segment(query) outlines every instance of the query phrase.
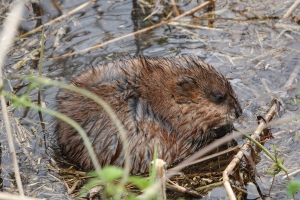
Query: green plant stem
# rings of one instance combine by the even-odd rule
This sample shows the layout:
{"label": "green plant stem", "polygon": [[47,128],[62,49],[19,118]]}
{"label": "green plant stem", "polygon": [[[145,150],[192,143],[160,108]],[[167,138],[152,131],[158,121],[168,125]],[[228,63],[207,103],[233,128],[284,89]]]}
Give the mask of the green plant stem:
{"label": "green plant stem", "polygon": [[287,172],[287,170],[278,159],[277,159],[262,145],[257,141],[256,140],[252,138],[248,135],[244,133],[242,133],[245,137],[254,143],[258,146],[273,160],[280,168],[286,172]]}

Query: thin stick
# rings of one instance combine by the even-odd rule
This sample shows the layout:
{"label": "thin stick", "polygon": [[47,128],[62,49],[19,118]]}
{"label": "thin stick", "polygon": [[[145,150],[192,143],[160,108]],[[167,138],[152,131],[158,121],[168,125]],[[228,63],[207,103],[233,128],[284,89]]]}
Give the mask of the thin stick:
{"label": "thin stick", "polygon": [[226,153],[240,149],[240,147],[238,146],[230,148],[229,148],[219,152],[215,153],[211,155],[209,155],[205,157],[198,159],[193,162],[190,163],[190,165],[192,165],[203,162],[204,161],[211,159],[218,156],[222,155]]}
{"label": "thin stick", "polygon": [[[164,21],[160,23],[144,29],[128,34],[111,40],[105,42],[88,48],[71,53],[66,54],[52,58],[49,59],[51,60],[55,60],[68,57],[81,53],[83,53],[97,49],[114,42],[127,38],[133,36],[137,34],[143,33],[159,27],[163,25],[168,23],[168,21]],[[214,0],[210,1],[208,1],[202,4],[187,12],[186,12],[181,15],[170,20],[170,21],[174,21],[191,14],[205,7],[210,4],[214,3],[216,1]]]}
{"label": "thin stick", "polygon": [[[0,44],[0,87],[3,88],[3,77],[2,68],[4,61],[5,56],[13,41],[13,38],[15,34],[15,29],[16,31],[23,12],[23,5],[20,0],[17,3],[11,11],[7,19],[5,20],[4,25],[4,29],[0,38],[1,43]],[[10,151],[11,156],[14,168],[16,181],[20,196],[24,198],[24,193],[21,180],[18,163],[16,156],[15,148],[14,146],[14,142],[11,130],[6,103],[5,99],[3,95],[0,95],[2,110],[5,125],[7,134]]]}
{"label": "thin stick", "polygon": [[174,11],[176,16],[179,16],[180,14],[174,0],[170,0],[171,4],[172,4],[173,8]]}
{"label": "thin stick", "polygon": [[73,14],[89,5],[93,2],[91,1],[89,1],[79,6],[66,14],[59,16],[61,17],[56,18],[49,22],[34,29],[20,36],[20,38],[24,38],[30,35],[40,31],[42,30],[43,26],[48,26],[67,17],[68,17]]}
{"label": "thin stick", "polygon": [[283,16],[282,19],[286,19],[292,15],[292,14],[295,10],[300,4],[300,0],[295,1],[294,3],[289,9]]}
{"label": "thin stick", "polygon": [[217,0],[210,0],[212,1],[208,1],[198,6],[193,9],[182,14],[170,20],[173,21],[174,21],[186,16],[190,15],[199,10],[202,9],[207,6],[211,4],[215,4],[213,3]]}
{"label": "thin stick", "polygon": [[194,197],[200,198],[204,197],[201,194],[196,191],[191,189],[192,188],[186,188],[179,185],[168,179],[167,178],[166,186],[167,188],[173,191],[179,192],[181,193],[190,195]]}
{"label": "thin stick", "polygon": [[[232,189],[229,182],[229,175],[244,156],[244,151],[245,151],[249,150],[252,145],[252,143],[250,140],[246,140],[248,141],[244,143],[241,149],[223,172],[223,180],[224,186],[230,199],[232,200],[236,199],[236,198]],[[274,101],[271,107],[265,116],[266,121],[271,121],[273,117],[277,112],[277,106],[276,101]],[[262,121],[257,127],[253,134],[252,133],[251,138],[253,138],[255,140],[259,139],[260,135],[264,129],[265,124],[266,126],[265,122]]]}

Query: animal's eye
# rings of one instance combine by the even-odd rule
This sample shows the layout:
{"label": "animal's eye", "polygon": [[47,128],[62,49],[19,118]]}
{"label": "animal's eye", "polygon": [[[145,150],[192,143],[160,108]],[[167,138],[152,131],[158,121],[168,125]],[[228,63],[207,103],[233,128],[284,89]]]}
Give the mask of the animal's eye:
{"label": "animal's eye", "polygon": [[219,104],[220,103],[224,102],[226,99],[226,93],[221,92],[219,91],[215,91],[213,92],[212,93],[212,99],[214,102]]}

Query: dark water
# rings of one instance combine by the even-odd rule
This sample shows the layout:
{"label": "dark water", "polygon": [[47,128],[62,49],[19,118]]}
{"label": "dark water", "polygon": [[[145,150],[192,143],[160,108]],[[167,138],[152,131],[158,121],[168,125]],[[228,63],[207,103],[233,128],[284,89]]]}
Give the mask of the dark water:
{"label": "dark water", "polygon": [[[122,36],[158,23],[172,11],[172,7],[165,1],[161,1],[158,5],[158,12],[147,20],[143,21],[153,10],[144,6],[145,14],[136,0],[121,0],[119,1],[99,1],[84,8],[69,17],[46,27],[45,32],[45,59],[43,65],[43,75],[48,77],[66,82],[84,70],[108,61],[139,54],[151,56],[173,56],[191,53],[197,55],[216,68],[230,80],[238,96],[244,111],[244,123],[240,123],[239,127],[251,127],[256,125],[256,115],[263,115],[267,110],[273,97],[280,98],[283,103],[283,110],[280,117],[288,117],[299,113],[299,107],[296,103],[299,98],[299,86],[300,74],[298,70],[289,87],[284,87],[294,70],[299,69],[300,35],[299,24],[290,19],[284,20],[279,20],[294,1],[217,1],[215,9],[211,14],[207,14],[207,9],[199,11],[178,21],[186,26],[165,25],[150,31],[123,39],[94,50],[57,60],[50,60],[56,57],[87,48]],[[14,110],[14,117],[21,117],[20,122],[27,128],[34,127],[37,131],[38,135],[32,135],[28,140],[27,153],[22,151],[22,145],[17,144],[24,187],[27,195],[48,198],[67,198],[61,182],[50,174],[46,166],[53,157],[55,142],[50,139],[53,134],[53,120],[48,116],[43,117],[46,122],[46,130],[43,131],[39,122],[39,116],[36,111]],[[285,166],[292,172],[300,167],[298,159],[300,152],[299,135],[300,125],[298,120],[274,127],[273,134],[282,130],[282,134],[275,134],[275,139],[268,141],[265,146],[270,149],[275,143],[280,154],[285,159]],[[34,10],[30,11],[27,6],[20,27],[20,34],[31,30],[41,23],[46,23],[63,14],[49,1],[42,1],[41,3],[29,5]],[[17,71],[10,68],[25,55],[38,47],[41,36],[40,32],[17,42],[7,58],[5,69],[6,74]],[[12,187],[12,172],[7,144],[2,133],[2,189],[9,192]],[[269,160],[262,154],[262,161],[257,166],[263,182],[258,181],[263,194],[267,194],[271,183],[272,177],[262,171],[270,166]],[[284,174],[279,174],[276,178],[271,194],[274,199],[286,199],[285,190],[286,179],[282,178]],[[57,88],[53,87],[44,87],[42,91],[42,98],[48,108],[54,108]],[[81,5],[86,1],[67,1],[58,2],[64,14]],[[200,4],[197,0],[188,1],[182,0],[177,2],[180,13],[190,10]],[[30,61],[17,72],[23,74],[32,73],[37,73],[36,62]],[[210,195],[215,199],[226,199],[226,193],[221,189],[215,191]],[[41,163],[37,169],[31,169],[30,162],[36,162],[40,157]],[[38,94],[34,91],[30,93],[31,101],[36,101]],[[293,178],[300,178],[300,174],[294,174]],[[25,91],[26,87],[17,92],[20,94]],[[10,84],[14,85],[19,82],[15,80]],[[187,25],[195,25],[193,29]],[[59,44],[54,48],[55,41]],[[33,12],[37,15],[34,20]],[[2,17],[0,23],[4,23]]]}

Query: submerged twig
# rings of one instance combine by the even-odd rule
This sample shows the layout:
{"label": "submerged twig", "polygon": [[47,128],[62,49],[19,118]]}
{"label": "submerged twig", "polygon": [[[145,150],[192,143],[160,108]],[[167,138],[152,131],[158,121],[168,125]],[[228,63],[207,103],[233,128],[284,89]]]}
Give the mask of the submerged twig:
{"label": "submerged twig", "polygon": [[224,154],[229,152],[238,150],[241,147],[237,146],[236,147],[232,147],[219,152],[213,153],[215,154],[209,155],[207,156],[194,161],[195,162],[191,162],[190,165],[192,165],[203,162],[203,161],[211,159]]}

